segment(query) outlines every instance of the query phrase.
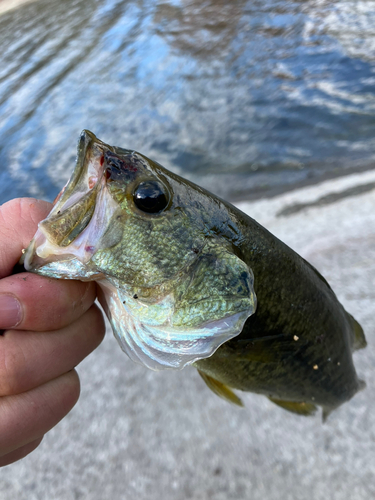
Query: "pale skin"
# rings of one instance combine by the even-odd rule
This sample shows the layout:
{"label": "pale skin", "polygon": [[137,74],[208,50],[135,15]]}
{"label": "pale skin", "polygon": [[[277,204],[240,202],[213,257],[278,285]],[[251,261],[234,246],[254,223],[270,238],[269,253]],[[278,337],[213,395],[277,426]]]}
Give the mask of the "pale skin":
{"label": "pale skin", "polygon": [[[21,255],[22,249],[26,247],[36,232],[38,222],[46,217],[51,208],[51,204],[30,198],[14,199],[0,207],[0,329],[3,333],[0,337],[0,466],[7,465],[24,457],[38,447],[45,433],[55,426],[72,408],[78,400],[80,389],[79,378],[74,368],[99,345],[103,338],[105,330],[102,314],[95,304],[96,284],[67,280],[56,280],[29,273],[11,274]],[[19,305],[11,299],[17,299]]]}

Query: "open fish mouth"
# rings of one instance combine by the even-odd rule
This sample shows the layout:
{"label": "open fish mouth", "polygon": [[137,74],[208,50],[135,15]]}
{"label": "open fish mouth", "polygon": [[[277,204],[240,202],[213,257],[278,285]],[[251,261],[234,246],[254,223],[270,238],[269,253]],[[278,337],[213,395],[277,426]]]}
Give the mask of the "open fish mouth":
{"label": "open fish mouth", "polygon": [[[84,130],[79,138],[76,166],[70,179],[55,199],[53,208],[48,217],[39,223],[37,232],[23,258],[23,262],[26,269],[34,271],[38,271],[42,274],[50,272],[49,262],[59,260],[64,261],[77,260],[84,265],[88,262],[100,246],[100,241],[114,214],[118,210],[118,206],[106,189],[106,184],[108,173],[105,163],[105,156],[108,146],[101,142],[91,132]],[[82,269],[77,262],[79,269],[78,279],[95,279],[90,272],[87,276],[81,276]],[[67,278],[74,278],[69,271]],[[63,277],[60,273],[57,277]]]}

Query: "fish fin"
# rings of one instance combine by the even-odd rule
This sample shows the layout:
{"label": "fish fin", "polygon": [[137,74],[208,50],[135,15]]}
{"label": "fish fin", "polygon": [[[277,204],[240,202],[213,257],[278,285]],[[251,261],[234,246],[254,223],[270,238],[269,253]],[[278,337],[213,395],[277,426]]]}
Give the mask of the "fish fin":
{"label": "fish fin", "polygon": [[[338,407],[323,407],[322,420],[323,423],[325,423],[330,414]],[[366,387],[366,383],[362,380],[358,380],[358,391],[361,391],[365,389]]]}
{"label": "fish fin", "polygon": [[354,332],[353,351],[365,348],[367,346],[367,342],[365,337],[364,332],[360,324],[348,313],[347,314],[352,323]]}
{"label": "fish fin", "polygon": [[317,406],[311,403],[301,402],[286,401],[277,399],[278,398],[269,397],[269,400],[277,405],[290,412],[295,413],[299,415],[308,416],[313,415],[317,410]]}
{"label": "fish fin", "polygon": [[331,408],[323,407],[322,418],[322,422],[325,423],[326,423],[328,417],[332,412],[335,408]]}
{"label": "fish fin", "polygon": [[366,382],[362,380],[358,380],[358,391],[361,391],[365,389],[366,387]]}
{"label": "fish fin", "polygon": [[226,385],[213,378],[199,370],[198,371],[199,375],[200,375],[206,384],[215,394],[229,402],[238,406],[242,407],[244,406],[241,399]]}
{"label": "fish fin", "polygon": [[329,290],[333,290],[332,289],[330,285],[324,277],[312,264],[305,260],[304,260],[305,262],[308,266],[317,276],[329,289]]}

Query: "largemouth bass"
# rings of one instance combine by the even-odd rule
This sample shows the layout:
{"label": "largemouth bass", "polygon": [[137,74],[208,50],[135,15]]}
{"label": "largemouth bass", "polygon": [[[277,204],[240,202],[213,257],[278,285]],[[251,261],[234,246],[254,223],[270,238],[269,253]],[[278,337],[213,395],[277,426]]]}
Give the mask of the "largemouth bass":
{"label": "largemouth bass", "polygon": [[350,398],[363,386],[354,369],[352,352],[367,345],[361,327],[339,302],[329,285],[316,269],[255,221],[231,205],[196,185],[168,171],[160,165],[137,152],[105,144],[88,131],[83,131],[79,142],[76,166],[71,178],[59,196],[49,216],[39,224],[37,233],[24,254],[23,261],[26,270],[55,278],[96,280],[101,290],[104,307],[120,346],[134,360],[152,369],[196,367],[208,386],[218,395],[236,404],[242,404],[233,389],[263,394],[285,409],[307,416],[322,406],[324,416]]}

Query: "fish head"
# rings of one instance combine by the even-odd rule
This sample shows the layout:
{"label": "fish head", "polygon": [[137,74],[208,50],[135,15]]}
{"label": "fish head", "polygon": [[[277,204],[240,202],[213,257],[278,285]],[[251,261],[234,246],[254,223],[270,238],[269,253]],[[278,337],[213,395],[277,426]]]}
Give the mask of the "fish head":
{"label": "fish head", "polygon": [[241,240],[241,232],[223,202],[197,186],[170,172],[157,163],[137,152],[107,145],[85,130],[79,140],[76,166],[71,178],[58,197],[49,216],[39,223],[38,230],[23,257],[26,270],[51,277],[97,281],[102,291],[103,303],[115,335],[124,351],[135,361],[140,362],[152,369],[179,368],[212,355],[220,345],[240,333],[247,318],[255,312],[256,304],[252,271],[240,257],[238,247]]}

